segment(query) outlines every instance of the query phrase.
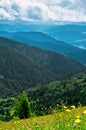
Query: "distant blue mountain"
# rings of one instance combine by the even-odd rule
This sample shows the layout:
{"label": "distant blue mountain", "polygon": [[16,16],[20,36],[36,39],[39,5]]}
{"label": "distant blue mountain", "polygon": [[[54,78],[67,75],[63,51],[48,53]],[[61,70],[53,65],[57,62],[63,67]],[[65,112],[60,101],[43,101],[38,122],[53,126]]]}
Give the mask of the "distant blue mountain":
{"label": "distant blue mountain", "polygon": [[2,21],[2,23],[0,20],[0,31],[3,32],[1,31],[8,32],[42,32],[49,35],[50,36],[60,41],[62,41],[75,46],[75,45],[80,48],[81,47],[78,43],[77,41],[84,40],[86,39],[86,23],[71,23],[64,25],[58,25],[46,24],[48,23],[44,24],[42,23],[36,24],[25,22],[21,22],[17,21],[11,22],[7,21],[9,22]]}
{"label": "distant blue mountain", "polygon": [[[21,24],[18,20],[18,22],[13,22],[5,21],[7,22],[0,21],[0,36],[6,37],[23,43],[28,44],[32,46],[36,46],[46,50],[50,50],[53,51],[58,52],[65,55],[70,57],[86,65],[86,51],[82,49],[84,48],[85,50],[86,46],[86,41],[85,43],[86,35],[86,23],[70,23],[66,25],[61,25],[43,24],[39,23],[39,24],[28,23],[21,22]],[[83,41],[85,42],[80,42]],[[45,35],[46,34],[48,35]],[[78,49],[79,48],[81,49]]]}
{"label": "distant blue mountain", "polygon": [[59,53],[67,56],[78,61],[79,62],[85,65],[86,65],[86,51],[83,50],[68,44],[64,42],[59,41],[51,37],[50,36],[40,32],[16,32],[12,33],[4,32],[0,32],[0,36],[6,37],[13,40],[23,43],[33,46],[35,46],[41,48],[45,50],[51,50],[49,51],[59,52]]}
{"label": "distant blue mountain", "polygon": [[81,44],[83,44],[83,48],[85,49],[85,45],[86,47],[85,42],[83,43],[85,44],[81,43],[80,45],[80,40],[81,41],[86,41],[86,24],[83,24],[79,25],[69,25],[55,26],[51,26],[53,27],[48,29],[48,33],[46,33],[53,37],[57,39],[58,40],[63,41],[74,46],[76,46],[80,48],[81,48],[82,45]]}
{"label": "distant blue mountain", "polygon": [[64,54],[66,54],[73,53],[79,51],[77,52],[81,52],[84,50],[78,49],[79,48],[73,46],[61,41],[59,41],[55,39],[50,36],[40,32],[16,32],[12,33],[4,32],[0,32],[0,36],[6,37],[13,40],[23,43],[33,46],[34,46],[47,50],[49,50],[57,52]]}

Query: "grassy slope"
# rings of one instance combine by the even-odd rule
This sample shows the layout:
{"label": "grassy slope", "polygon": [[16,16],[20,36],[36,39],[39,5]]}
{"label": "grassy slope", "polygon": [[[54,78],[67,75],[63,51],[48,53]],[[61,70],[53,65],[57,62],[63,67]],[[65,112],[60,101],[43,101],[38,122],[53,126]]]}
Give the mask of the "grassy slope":
{"label": "grassy slope", "polygon": [[[63,112],[55,113],[51,115],[39,117],[29,118],[31,119],[18,120],[13,121],[15,120],[13,120],[9,122],[0,122],[0,130],[63,130],[61,129],[66,130],[86,130],[86,114],[83,115],[82,112],[86,110],[86,107],[79,107],[79,108],[71,110],[69,113],[65,111]],[[76,119],[76,116],[80,116],[80,120],[81,122],[77,124],[78,123],[74,123]]]}

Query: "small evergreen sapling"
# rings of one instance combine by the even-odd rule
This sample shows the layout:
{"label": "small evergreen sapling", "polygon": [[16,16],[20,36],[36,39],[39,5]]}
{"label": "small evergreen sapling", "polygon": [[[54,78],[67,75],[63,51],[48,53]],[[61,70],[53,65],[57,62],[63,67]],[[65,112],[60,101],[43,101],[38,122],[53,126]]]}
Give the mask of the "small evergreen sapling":
{"label": "small evergreen sapling", "polygon": [[29,118],[31,115],[30,102],[29,103],[28,98],[25,92],[26,91],[23,91],[21,96],[17,96],[19,97],[15,99],[15,109],[16,117],[17,115],[20,119]]}

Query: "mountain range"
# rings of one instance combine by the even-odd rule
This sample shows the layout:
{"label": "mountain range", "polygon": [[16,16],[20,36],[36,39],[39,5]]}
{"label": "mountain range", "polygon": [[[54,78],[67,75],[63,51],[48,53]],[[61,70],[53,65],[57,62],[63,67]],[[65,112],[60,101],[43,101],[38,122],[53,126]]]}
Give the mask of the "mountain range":
{"label": "mountain range", "polygon": [[[8,38],[16,41],[19,42],[29,45],[38,47],[45,50],[49,50],[55,52],[56,52],[69,57],[79,62],[84,65],[86,65],[86,52],[85,48],[84,50],[77,47],[74,46],[76,45],[72,45],[64,42],[66,40],[62,41],[56,40],[56,39],[48,35],[41,32],[0,32],[0,36],[6,37]],[[65,33],[63,33],[59,34],[63,37],[63,34],[67,35],[66,31]],[[56,35],[58,34],[57,32]]]}

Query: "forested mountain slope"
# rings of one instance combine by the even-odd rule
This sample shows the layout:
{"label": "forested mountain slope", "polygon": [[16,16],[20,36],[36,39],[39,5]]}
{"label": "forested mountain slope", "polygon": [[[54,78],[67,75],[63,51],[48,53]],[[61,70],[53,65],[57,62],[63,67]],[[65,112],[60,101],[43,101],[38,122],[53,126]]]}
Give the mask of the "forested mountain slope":
{"label": "forested mountain slope", "polygon": [[81,71],[84,67],[84,66],[75,61],[72,60],[65,56],[55,53],[49,51],[45,51],[38,48],[32,47],[24,44],[18,43],[14,41],[4,38],[0,38],[0,93],[1,97],[5,97],[8,95],[16,95],[20,93],[22,91],[30,87],[40,84],[42,85],[61,78],[66,78]]}

